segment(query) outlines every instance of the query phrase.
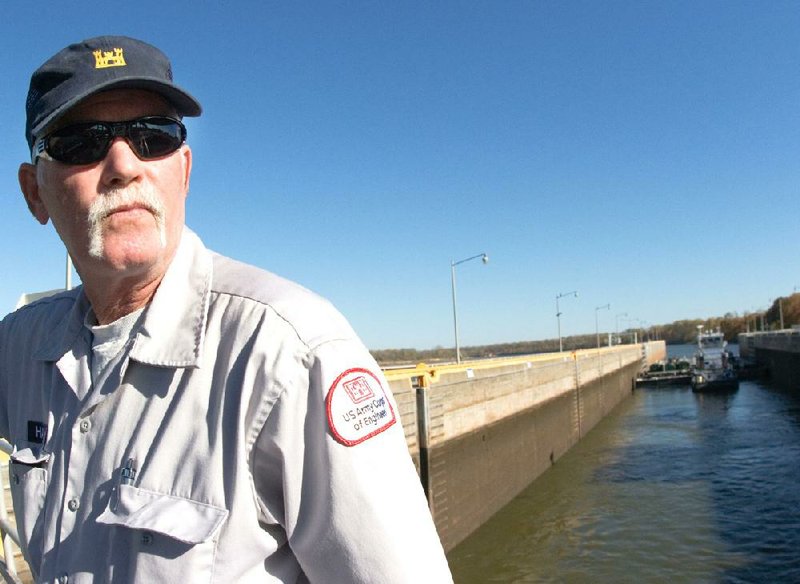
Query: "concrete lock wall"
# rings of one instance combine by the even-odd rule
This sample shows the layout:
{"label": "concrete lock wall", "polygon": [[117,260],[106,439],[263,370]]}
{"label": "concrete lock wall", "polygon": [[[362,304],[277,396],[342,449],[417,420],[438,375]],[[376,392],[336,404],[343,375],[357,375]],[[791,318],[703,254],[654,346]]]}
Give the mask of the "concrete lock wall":
{"label": "concrete lock wall", "polygon": [[755,362],[767,370],[771,378],[780,386],[791,389],[797,389],[800,385],[800,330],[790,329],[778,331],[747,333],[741,333],[738,337],[740,356],[745,359]]}
{"label": "concrete lock wall", "polygon": [[425,487],[439,534],[446,549],[451,549],[516,496],[579,440],[620,402],[631,393],[638,372],[643,366],[666,357],[664,342],[508,359],[499,359],[432,368],[420,364],[416,369],[385,372],[399,405],[409,447]]}

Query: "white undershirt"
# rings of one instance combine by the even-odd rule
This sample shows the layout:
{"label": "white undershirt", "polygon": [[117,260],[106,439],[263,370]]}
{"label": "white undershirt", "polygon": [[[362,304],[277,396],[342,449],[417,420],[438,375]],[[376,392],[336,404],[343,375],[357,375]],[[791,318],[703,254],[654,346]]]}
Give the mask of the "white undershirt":
{"label": "white undershirt", "polygon": [[111,323],[105,325],[89,324],[96,321],[94,313],[91,309],[86,316],[85,325],[93,334],[92,346],[91,375],[93,386],[106,371],[106,369],[119,355],[133,337],[144,308],[140,309],[122,317]]}

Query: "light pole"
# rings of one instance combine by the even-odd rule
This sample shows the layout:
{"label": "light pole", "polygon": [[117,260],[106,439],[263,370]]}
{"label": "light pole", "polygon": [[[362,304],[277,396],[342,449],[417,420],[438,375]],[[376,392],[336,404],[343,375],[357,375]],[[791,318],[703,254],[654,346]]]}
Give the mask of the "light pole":
{"label": "light pole", "polygon": [[461,364],[457,313],[456,290],[455,267],[460,264],[474,259],[481,258],[483,263],[487,264],[489,260],[487,253],[482,253],[457,261],[451,261],[451,279],[452,293],[455,345],[457,363]]}
{"label": "light pole", "polygon": [[620,339],[619,334],[619,318],[622,317],[627,317],[629,313],[623,312],[625,313],[618,313],[615,318],[615,332],[617,341],[618,343]]}
{"label": "light pole", "polygon": [[73,264],[68,251],[66,257],[66,264],[65,285],[65,289],[69,291],[72,287],[72,274]]}
{"label": "light pole", "polygon": [[559,299],[563,297],[571,296],[578,297],[577,291],[573,291],[565,293],[561,293],[556,296],[556,302],[557,314],[556,312],[558,328],[559,348],[559,352],[563,352],[563,346],[561,334],[560,322],[560,318],[561,314],[559,306]]}
{"label": "light pole", "polygon": [[595,308],[596,333],[597,343],[597,347],[599,350],[600,346],[599,328],[598,321],[598,311],[603,309],[610,310],[610,302],[608,304],[601,306]]}

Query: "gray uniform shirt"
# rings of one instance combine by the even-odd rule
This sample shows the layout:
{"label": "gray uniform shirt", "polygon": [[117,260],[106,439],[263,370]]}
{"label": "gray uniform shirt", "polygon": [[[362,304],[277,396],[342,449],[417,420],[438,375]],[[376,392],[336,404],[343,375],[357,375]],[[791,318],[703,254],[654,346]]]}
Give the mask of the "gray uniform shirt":
{"label": "gray uniform shirt", "polygon": [[12,493],[25,556],[40,582],[409,582],[452,582],[405,440],[396,407],[382,373],[344,319],[329,303],[295,284],[206,250],[195,234],[185,229],[177,254],[125,350],[93,386],[90,371],[91,334],[83,325],[89,305],[80,288],[39,301],[8,316],[0,324],[0,433],[16,447],[10,465]]}

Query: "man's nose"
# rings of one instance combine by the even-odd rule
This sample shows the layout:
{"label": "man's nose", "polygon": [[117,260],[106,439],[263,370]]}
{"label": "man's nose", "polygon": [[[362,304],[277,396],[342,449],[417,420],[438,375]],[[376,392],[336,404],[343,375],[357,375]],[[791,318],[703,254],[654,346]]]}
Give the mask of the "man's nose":
{"label": "man's nose", "polygon": [[143,162],[137,156],[126,139],[121,137],[118,137],[113,140],[108,152],[103,162],[106,181],[110,184],[126,184],[134,180],[140,175]]}

